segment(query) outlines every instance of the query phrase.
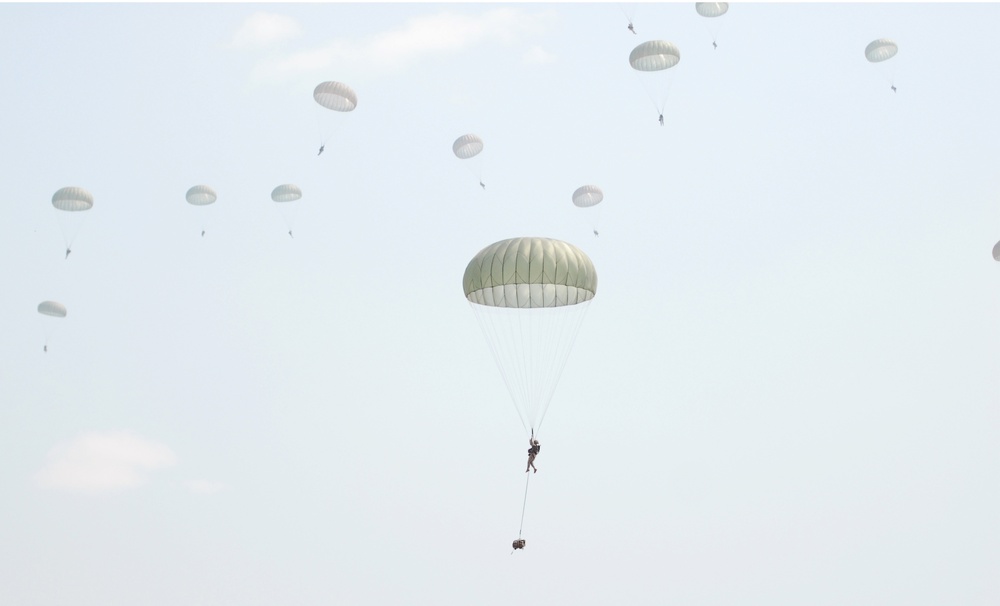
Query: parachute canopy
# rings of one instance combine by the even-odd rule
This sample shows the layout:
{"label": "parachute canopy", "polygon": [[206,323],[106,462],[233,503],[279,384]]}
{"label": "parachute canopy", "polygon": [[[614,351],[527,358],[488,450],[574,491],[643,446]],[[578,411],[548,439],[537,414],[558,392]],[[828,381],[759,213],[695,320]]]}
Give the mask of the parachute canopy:
{"label": "parachute canopy", "polygon": [[460,159],[469,159],[479,154],[484,148],[484,143],[481,138],[474,134],[466,134],[456,139],[453,145],[453,153]]}
{"label": "parachute canopy", "polygon": [[290,202],[298,200],[302,197],[302,193],[299,187],[293,184],[284,184],[278,186],[272,191],[271,196],[272,200],[279,203]]}
{"label": "parachute canopy", "polygon": [[604,197],[602,191],[598,186],[592,185],[584,185],[575,190],[572,196],[573,204],[578,207],[585,208],[596,205],[602,201]]}
{"label": "parachute canopy", "polygon": [[998,241],[993,248],[992,252],[993,256],[993,257],[996,261],[1000,262],[1000,241]]}
{"label": "parachute canopy", "polygon": [[67,313],[66,307],[62,304],[54,301],[44,301],[39,303],[37,309],[40,314],[61,318],[66,317]]}
{"label": "parachute canopy", "polygon": [[641,71],[657,71],[669,69],[677,64],[680,59],[679,49],[672,43],[660,40],[646,41],[634,48],[629,57],[629,62],[632,68]]}
{"label": "parachute canopy", "polygon": [[728,3],[724,2],[698,2],[694,5],[698,14],[704,17],[711,18],[722,16],[728,11]]}
{"label": "parachute canopy", "polygon": [[865,50],[866,59],[870,62],[875,63],[881,62],[889,59],[895,56],[898,51],[898,45],[892,40],[883,38],[875,40],[868,44]]}
{"label": "parachute canopy", "polygon": [[484,248],[468,263],[463,279],[463,289],[490,348],[526,433],[538,434],[559,378],[566,363],[582,320],[596,291],[597,279],[594,267],[587,255],[571,244],[557,240],[535,237],[506,239]]}
{"label": "parachute canopy", "polygon": [[56,209],[73,212],[89,210],[93,205],[93,197],[88,191],[80,187],[63,187],[55,192],[52,197],[52,204]]}
{"label": "parachute canopy", "polygon": [[346,112],[353,111],[357,105],[357,96],[354,90],[345,84],[333,81],[329,81],[321,83],[314,88],[314,98],[318,104],[324,107],[335,111]]}
{"label": "parachute canopy", "polygon": [[203,206],[213,204],[217,199],[217,194],[212,188],[206,185],[197,185],[190,188],[186,193],[186,199],[189,204],[197,206]]}
{"label": "parachute canopy", "polygon": [[565,242],[546,238],[527,237],[507,239],[493,244],[480,251],[468,264],[463,280],[465,295],[470,302],[489,307],[524,308],[546,308],[573,305],[591,300],[596,293],[597,275],[591,260],[581,250]]}

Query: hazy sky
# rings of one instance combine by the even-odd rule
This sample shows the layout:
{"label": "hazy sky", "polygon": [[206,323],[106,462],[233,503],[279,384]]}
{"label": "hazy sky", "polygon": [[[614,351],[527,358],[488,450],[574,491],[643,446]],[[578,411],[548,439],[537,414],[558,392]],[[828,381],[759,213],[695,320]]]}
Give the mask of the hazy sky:
{"label": "hazy sky", "polygon": [[[0,158],[5,199],[0,212],[0,603],[21,606],[368,604],[994,605],[1000,602],[1000,268],[989,252],[1000,236],[1000,4],[737,4],[712,23],[684,4],[368,4],[0,4]],[[544,447],[527,497],[523,550],[511,555],[524,497],[525,434],[461,287],[465,265],[481,248],[514,235],[563,238],[587,252],[599,273],[598,287],[545,420]],[[666,126],[627,56],[638,43],[659,38],[677,44],[682,61],[663,76]],[[94,196],[68,257],[52,195],[62,186],[83,186]],[[339,114],[316,105],[311,90],[326,79],[348,83],[358,94],[357,110]],[[451,142],[469,132],[486,142],[472,170],[452,154]],[[899,55],[880,65],[865,61],[864,47],[882,36],[898,41]],[[606,200],[590,212],[572,206],[571,193],[583,184],[600,185]],[[304,191],[288,218],[269,198],[285,182]],[[183,196],[196,183],[218,191],[216,205],[191,207]],[[61,321],[35,312],[43,299],[63,302],[69,314]]]}

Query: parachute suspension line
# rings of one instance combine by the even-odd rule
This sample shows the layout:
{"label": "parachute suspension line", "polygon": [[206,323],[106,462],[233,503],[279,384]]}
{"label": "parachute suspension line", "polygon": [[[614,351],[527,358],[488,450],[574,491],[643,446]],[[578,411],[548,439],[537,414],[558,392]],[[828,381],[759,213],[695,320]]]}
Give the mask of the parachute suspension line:
{"label": "parachute suspension line", "polygon": [[517,404],[522,395],[515,392],[511,378],[507,372],[508,365],[504,363],[504,357],[500,350],[511,351],[511,346],[501,347],[501,343],[495,343],[490,337],[494,335],[499,338],[503,336],[495,320],[496,312],[483,306],[470,302],[472,308],[492,354],[495,362],[501,373],[502,378],[514,403],[514,407],[526,432],[528,431],[528,424]]}
{"label": "parachute suspension line", "polygon": [[67,249],[71,249],[75,240],[87,219],[89,213],[86,211],[59,211],[59,217],[58,217],[60,229],[64,237],[64,242]]}
{"label": "parachute suspension line", "polygon": [[618,5],[629,24],[633,24],[634,14],[636,10],[636,6],[633,4],[629,10],[626,10],[625,5],[620,2]]}
{"label": "parachute suspension line", "polygon": [[[648,74],[642,75],[636,71],[635,75],[639,80],[642,86],[658,114],[663,114],[664,110],[673,82],[673,74],[666,76],[660,76],[668,78],[664,92],[660,96],[662,100],[658,104],[656,95],[647,81]],[[661,89],[658,87],[656,92],[660,92]]]}
{"label": "parachute suspension line", "polygon": [[712,19],[705,18],[707,19],[702,19],[704,27],[709,34],[712,39],[713,44],[717,43],[717,40],[720,33],[725,24],[721,20],[715,28],[709,26],[709,22],[715,22],[720,20],[717,18],[710,18]]}
{"label": "parachute suspension line", "polygon": [[522,511],[520,524],[518,534],[519,541],[522,537],[524,517],[525,517],[527,495],[528,493],[528,488],[532,474],[528,473],[526,475],[526,481],[524,497],[522,507]]}
{"label": "parachute suspension line", "polygon": [[499,308],[475,304],[470,302],[511,398],[526,435],[533,429],[537,435],[541,428],[546,412],[575,341],[575,337],[590,302],[554,308],[521,309],[515,308]]}
{"label": "parachute suspension line", "polygon": [[315,112],[317,127],[317,131],[319,136],[320,142],[321,147],[325,146],[326,140],[326,136],[323,131],[322,127],[322,123],[320,115],[321,111],[317,108],[314,110]]}
{"label": "parachute suspension line", "polygon": [[581,325],[591,302],[587,301],[576,305],[577,309],[567,309],[567,317],[564,322],[559,323],[558,334],[551,335],[552,342],[563,344],[560,353],[550,358],[550,364],[554,367],[550,370],[545,372],[543,376],[549,377],[549,384],[544,387],[544,404],[535,429],[539,432],[548,410],[548,404],[552,398],[556,387],[567,362],[569,355],[573,348]]}

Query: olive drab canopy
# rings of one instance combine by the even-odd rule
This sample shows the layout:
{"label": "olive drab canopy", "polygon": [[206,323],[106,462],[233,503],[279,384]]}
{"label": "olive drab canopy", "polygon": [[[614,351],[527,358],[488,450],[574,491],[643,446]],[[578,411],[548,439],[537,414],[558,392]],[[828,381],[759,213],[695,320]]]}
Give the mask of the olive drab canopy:
{"label": "olive drab canopy", "polygon": [[93,197],[86,189],[79,187],[63,187],[55,192],[52,197],[52,204],[56,209],[64,211],[73,212],[86,211],[93,207]]}
{"label": "olive drab canopy", "polygon": [[875,40],[868,44],[865,50],[865,56],[868,61],[874,63],[885,61],[895,56],[898,51],[898,45],[892,40],[883,38]]}
{"label": "olive drab canopy", "polygon": [[212,204],[217,201],[217,194],[212,188],[206,185],[197,185],[190,188],[186,193],[186,199],[189,204],[196,206],[204,206]]}
{"label": "olive drab canopy", "polygon": [[503,240],[486,247],[473,257],[466,268],[463,280],[464,293],[482,329],[526,433],[538,434],[551,399],[586,311],[596,292],[597,274],[589,257],[578,248],[563,241],[534,237]]}
{"label": "olive drab canopy", "polygon": [[484,143],[481,138],[474,134],[466,134],[456,139],[453,145],[453,151],[456,157],[463,160],[471,158],[483,151],[484,147]]}
{"label": "olive drab canopy", "polygon": [[598,186],[592,185],[584,185],[575,190],[572,196],[573,204],[578,207],[585,208],[591,207],[598,204],[603,201],[604,197],[602,190]]}
{"label": "olive drab canopy", "polygon": [[333,81],[329,81],[321,83],[315,87],[313,95],[316,102],[323,107],[336,111],[345,112],[353,111],[356,107],[358,102],[356,93],[352,88],[345,84]]}
{"label": "olive drab canopy", "polygon": [[517,308],[557,307],[582,303],[593,298],[596,292],[597,278],[592,262],[581,250],[565,242],[544,238],[513,238],[498,242],[480,251],[467,266],[463,280],[465,294],[470,302],[483,306]]}
{"label": "olive drab canopy", "polygon": [[53,301],[44,301],[39,303],[37,309],[40,314],[54,317],[63,318],[67,316],[67,308],[61,303]]}

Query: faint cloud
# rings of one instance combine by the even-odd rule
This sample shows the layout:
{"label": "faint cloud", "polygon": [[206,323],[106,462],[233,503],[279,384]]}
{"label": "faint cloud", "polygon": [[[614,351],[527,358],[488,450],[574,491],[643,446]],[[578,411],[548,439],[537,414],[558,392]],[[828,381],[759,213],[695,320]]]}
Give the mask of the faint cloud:
{"label": "faint cloud", "polygon": [[228,485],[220,482],[207,480],[193,480],[186,483],[190,491],[197,494],[213,494],[221,492],[228,489]]}
{"label": "faint cloud", "polygon": [[522,57],[525,63],[538,64],[543,64],[555,62],[556,56],[538,46],[534,46],[523,54]]}
{"label": "faint cloud", "polygon": [[401,28],[377,34],[360,41],[336,41],[318,48],[296,52],[283,57],[266,60],[254,67],[253,78],[261,82],[276,82],[301,75],[328,70],[339,64],[367,70],[379,69],[388,70],[401,69],[429,55],[458,52],[487,42],[514,43],[525,35],[536,35],[543,32],[552,14],[548,13],[529,13],[517,8],[504,8],[491,10],[475,16],[446,12],[430,16],[413,18]]}
{"label": "faint cloud", "polygon": [[42,488],[96,493],[135,487],[146,483],[149,472],[176,465],[177,457],[168,446],[123,431],[85,433],[68,442],[56,446],[49,452],[47,465],[35,475],[36,484]]}
{"label": "faint cloud", "polygon": [[240,49],[265,47],[298,36],[301,30],[299,24],[290,17],[273,13],[257,12],[246,19],[234,35],[230,43],[230,47]]}

